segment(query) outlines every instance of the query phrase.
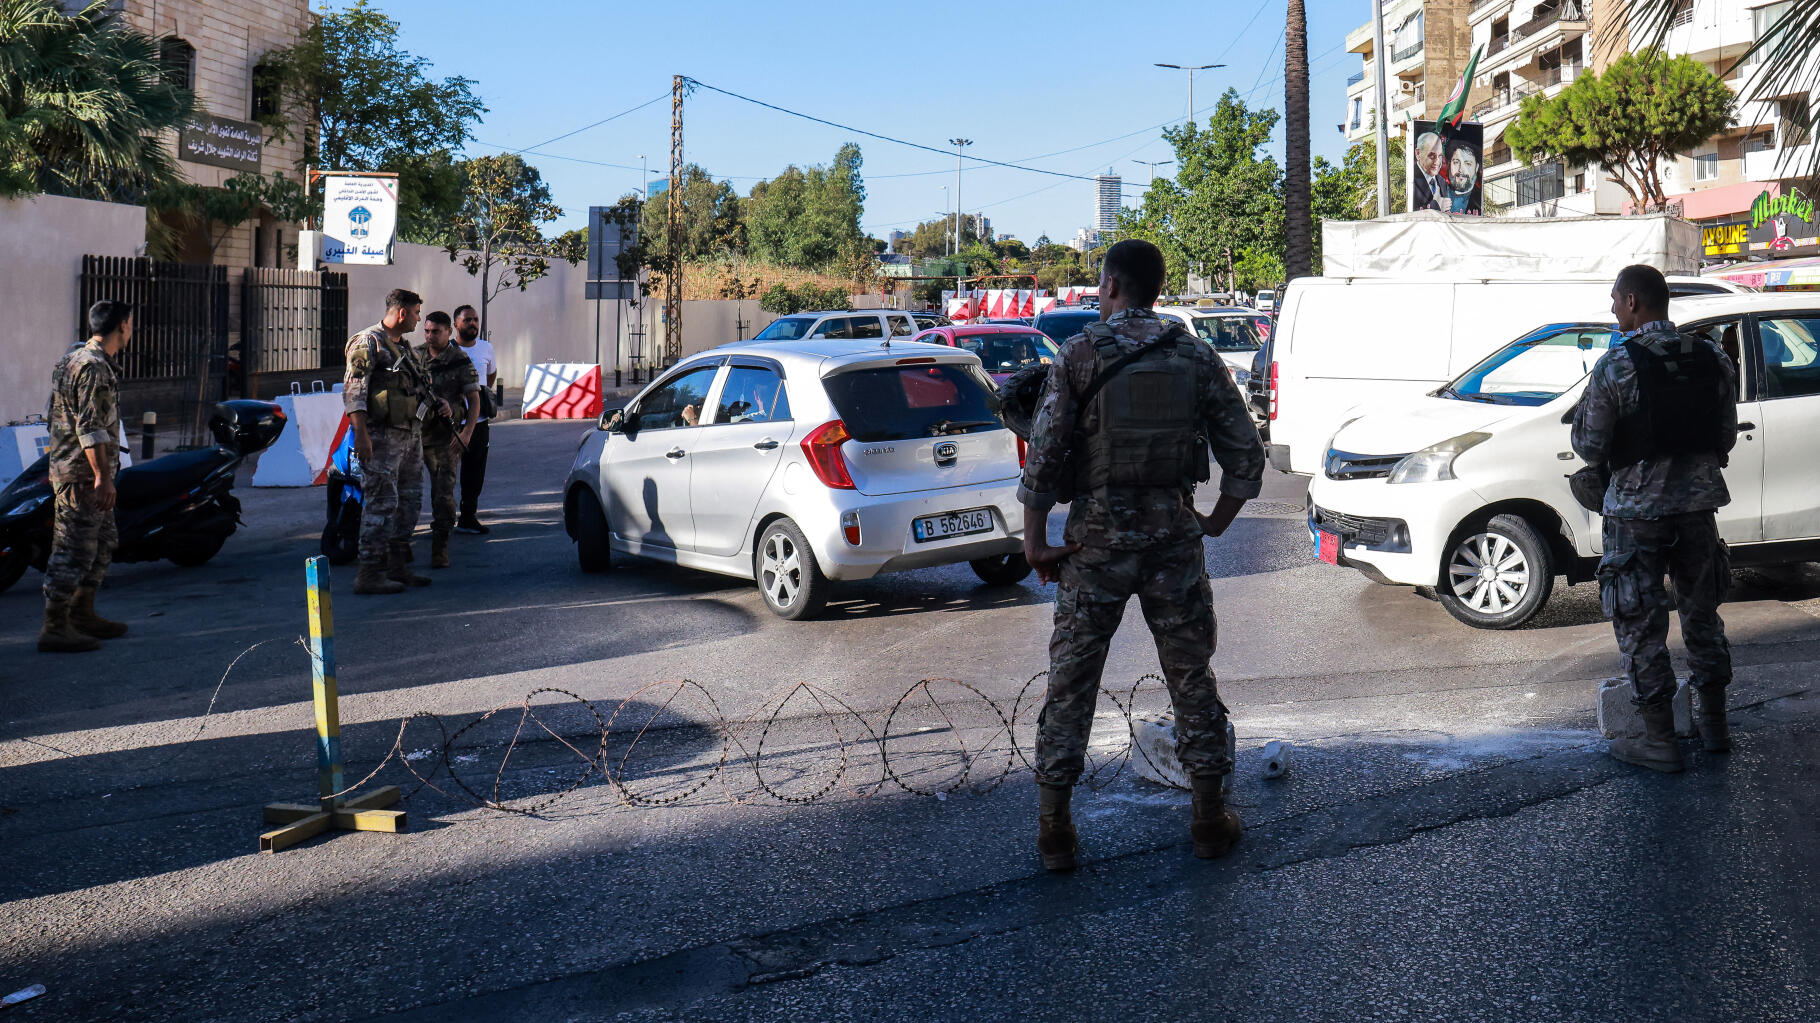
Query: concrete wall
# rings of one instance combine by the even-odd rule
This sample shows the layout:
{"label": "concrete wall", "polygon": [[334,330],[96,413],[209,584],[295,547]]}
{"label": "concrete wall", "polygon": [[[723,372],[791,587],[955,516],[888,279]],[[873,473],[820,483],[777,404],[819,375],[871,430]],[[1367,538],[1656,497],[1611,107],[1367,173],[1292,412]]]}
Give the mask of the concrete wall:
{"label": "concrete wall", "polygon": [[44,410],[49,392],[50,373],[57,360],[80,335],[79,292],[81,257],[86,254],[128,256],[143,254],[145,214],[143,207],[51,196],[0,202],[0,306],[6,329],[0,332],[0,425]]}

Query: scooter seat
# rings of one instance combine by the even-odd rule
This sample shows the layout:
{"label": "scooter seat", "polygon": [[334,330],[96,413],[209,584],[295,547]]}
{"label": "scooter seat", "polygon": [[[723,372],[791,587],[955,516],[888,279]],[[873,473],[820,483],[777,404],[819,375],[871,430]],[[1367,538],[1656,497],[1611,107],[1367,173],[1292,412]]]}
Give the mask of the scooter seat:
{"label": "scooter seat", "polygon": [[120,470],[116,478],[117,502],[123,507],[134,507],[180,495],[201,483],[211,473],[235,460],[236,456],[225,448],[213,447],[170,454]]}

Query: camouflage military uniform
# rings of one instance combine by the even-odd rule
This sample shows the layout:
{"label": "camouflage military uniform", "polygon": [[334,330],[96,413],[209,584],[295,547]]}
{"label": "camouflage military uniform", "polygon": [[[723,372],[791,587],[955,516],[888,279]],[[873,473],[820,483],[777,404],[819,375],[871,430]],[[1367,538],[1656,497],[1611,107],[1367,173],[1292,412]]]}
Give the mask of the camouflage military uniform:
{"label": "camouflage military uniform", "polygon": [[[1176,715],[1178,756],[1190,776],[1221,777],[1232,769],[1225,742],[1226,709],[1219,700],[1210,661],[1216,647],[1217,630],[1198,519],[1192,509],[1193,480],[1176,487],[1111,488],[1074,495],[1065,529],[1065,540],[1081,544],[1083,550],[1063,561],[1058,589],[1047,696],[1038,724],[1037,781],[1050,785],[1072,785],[1081,776],[1105,658],[1130,596],[1136,595],[1154,638]],[[1032,429],[1019,497],[1031,509],[1052,507],[1068,485],[1068,457],[1082,437],[1097,428],[1102,402],[1080,409],[1076,396],[1088,389],[1100,366],[1094,343],[1084,334],[1066,342],[1051,370]],[[1175,351],[1145,355],[1144,359],[1181,360],[1179,372],[1193,375],[1194,415],[1222,470],[1221,494],[1250,499],[1259,494],[1265,454],[1242,397],[1216,353],[1198,343],[1187,358]],[[1119,355],[1162,336],[1167,326],[1151,309],[1119,311],[1106,323],[1118,336]],[[1028,517],[1025,529],[1044,529],[1042,516]]]}
{"label": "camouflage military uniform", "polygon": [[55,531],[42,590],[49,606],[68,605],[78,589],[98,588],[105,577],[117,539],[114,511],[97,508],[94,491],[96,478],[84,451],[95,447],[103,472],[116,473],[119,460],[118,371],[101,343],[93,340],[70,351],[53,371],[48,427],[49,470],[54,494]]}
{"label": "camouflage military uniform", "polygon": [[456,426],[465,421],[467,400],[481,389],[477,371],[460,345],[449,343],[440,355],[433,354],[427,345],[415,350],[430,375],[433,395],[449,403],[453,422],[434,411],[426,418],[422,431],[423,457],[430,481],[433,534],[446,536],[453,528],[457,517],[456,487],[462,460],[460,451],[451,447],[457,433]]}
{"label": "camouflage military uniform", "polygon": [[[423,459],[419,419],[397,408],[386,408],[380,402],[369,408],[368,399],[376,377],[410,381],[421,377],[421,366],[406,343],[389,341],[383,326],[375,325],[354,335],[347,344],[343,404],[346,412],[367,411],[373,457],[362,463],[363,505],[358,547],[361,562],[384,561],[389,545],[408,545],[422,511]],[[428,401],[427,393],[415,393],[416,400]],[[402,389],[409,394],[413,389],[406,383]]]}
{"label": "camouflage military uniform", "polygon": [[[1730,582],[1728,551],[1716,528],[1715,511],[1731,501],[1721,470],[1736,436],[1736,404],[1726,403],[1718,438],[1723,450],[1709,454],[1657,455],[1614,469],[1603,503],[1603,554],[1598,572],[1603,612],[1612,620],[1623,663],[1640,707],[1670,701],[1676,684],[1666,642],[1671,608],[1679,611],[1694,686],[1704,694],[1721,695],[1732,676],[1728,642],[1718,610]],[[1638,367],[1622,346],[1615,346],[1596,364],[1575,417],[1571,446],[1588,465],[1604,465],[1619,441],[1620,421],[1641,405]],[[1660,353],[1681,340],[1672,322],[1649,322],[1629,336]],[[1665,577],[1673,583],[1673,597],[1664,584]],[[1730,373],[1729,360],[1720,360]]]}

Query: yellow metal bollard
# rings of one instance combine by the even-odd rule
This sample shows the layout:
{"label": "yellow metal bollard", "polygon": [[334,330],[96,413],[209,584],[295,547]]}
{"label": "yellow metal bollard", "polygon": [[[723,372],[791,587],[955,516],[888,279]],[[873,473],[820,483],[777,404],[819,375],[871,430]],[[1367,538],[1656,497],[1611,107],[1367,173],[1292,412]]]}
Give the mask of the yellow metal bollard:
{"label": "yellow metal bollard", "polygon": [[273,853],[297,844],[330,829],[397,832],[406,829],[405,811],[385,809],[400,801],[400,789],[387,785],[359,797],[340,799],[345,777],[341,760],[338,697],[335,669],[329,563],[325,557],[315,556],[306,560],[306,572],[320,797],[317,804],[283,803],[268,804],[264,809],[265,822],[285,825],[260,835],[260,852]]}

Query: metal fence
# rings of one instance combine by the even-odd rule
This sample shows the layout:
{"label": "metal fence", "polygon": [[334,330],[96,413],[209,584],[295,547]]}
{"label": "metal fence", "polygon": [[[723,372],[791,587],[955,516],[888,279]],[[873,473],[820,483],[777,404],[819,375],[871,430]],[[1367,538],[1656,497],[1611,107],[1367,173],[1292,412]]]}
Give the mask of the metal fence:
{"label": "metal fence", "polygon": [[344,346],[347,335],[347,274],[271,268],[246,269],[242,287],[242,341],[245,371],[249,375],[305,371],[340,367],[344,361]]}
{"label": "metal fence", "polygon": [[134,338],[118,359],[127,382],[194,380],[206,388],[207,377],[225,377],[229,334],[229,288],[226,267],[164,262],[143,257],[83,256],[75,336],[77,340],[87,337],[86,310],[100,299],[125,300],[134,306]]}

